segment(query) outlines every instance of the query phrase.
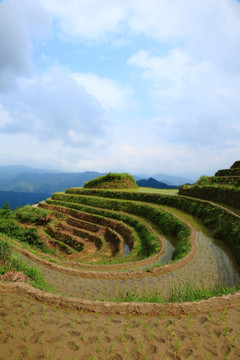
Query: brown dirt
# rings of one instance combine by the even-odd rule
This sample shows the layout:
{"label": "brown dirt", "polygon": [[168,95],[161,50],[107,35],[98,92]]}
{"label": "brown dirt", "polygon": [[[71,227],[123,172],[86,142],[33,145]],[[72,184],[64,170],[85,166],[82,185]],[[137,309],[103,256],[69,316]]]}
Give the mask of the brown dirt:
{"label": "brown dirt", "polygon": [[15,282],[18,281],[23,282],[27,280],[27,276],[25,275],[21,272],[11,270],[4,274],[5,275],[0,276],[0,280],[5,281]]}
{"label": "brown dirt", "polygon": [[62,309],[55,306],[51,307],[12,293],[0,295],[0,311],[1,315],[0,336],[0,360],[12,360],[21,359],[41,360],[45,359],[58,360],[132,360],[136,359],[141,360],[172,360],[176,359],[203,360],[209,359],[214,360],[221,359],[235,360],[240,359],[240,338],[239,334],[240,314],[240,308],[226,309],[220,312],[213,309],[207,314],[183,315],[169,316],[163,313],[157,316],[136,315],[102,315],[98,313],[92,314],[81,311],[72,311],[68,309]]}

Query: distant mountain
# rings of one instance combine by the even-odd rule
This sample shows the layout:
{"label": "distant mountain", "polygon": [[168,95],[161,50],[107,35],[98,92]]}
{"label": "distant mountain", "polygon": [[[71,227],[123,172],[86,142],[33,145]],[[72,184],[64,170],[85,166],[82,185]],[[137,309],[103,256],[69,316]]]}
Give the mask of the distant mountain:
{"label": "distant mountain", "polygon": [[[34,172],[23,172],[12,178],[6,179],[6,175],[2,182],[0,179],[0,190],[9,191],[27,192],[36,193],[52,193],[65,190],[70,187],[82,187],[85,182],[93,179],[101,175],[103,175],[106,173],[90,172],[90,171],[79,173],[54,173]],[[1,172],[1,166],[0,169]]]}
{"label": "distant mountain", "polygon": [[60,173],[59,171],[42,169],[33,168],[28,166],[18,165],[12,165],[8,166],[0,166],[0,178],[3,179],[13,179],[20,174],[25,173],[37,173],[41,174],[48,173]]}
{"label": "distant mountain", "polygon": [[31,205],[39,202],[44,200],[49,197],[51,197],[51,194],[45,193],[26,193],[22,192],[6,191],[0,191],[0,208],[3,208],[4,205],[7,201],[9,204],[11,209],[13,210],[17,207],[22,206],[24,206],[28,204]]}
{"label": "distant mountain", "polygon": [[140,180],[145,179],[145,180],[149,178],[151,176],[144,174],[136,174],[138,175],[133,175],[133,176],[136,181]]}
{"label": "distant mountain", "polygon": [[151,175],[153,176],[151,177],[161,182],[163,182],[167,184],[168,185],[172,185],[179,186],[183,184],[190,183],[191,185],[194,181],[190,179],[182,177],[175,176],[158,173],[158,174]]}
{"label": "distant mountain", "polygon": [[151,177],[152,178],[146,179],[148,180],[144,179],[136,181],[138,186],[143,187],[155,188],[160,189],[173,189],[180,188],[176,186],[172,186],[165,184],[167,183],[160,182],[155,179]]}
{"label": "distant mountain", "polygon": [[[84,186],[84,183],[106,173],[101,173],[93,171],[89,171],[74,173],[65,173],[52,170],[36,169],[26,166],[0,166],[0,190],[5,191],[11,191],[35,193],[46,193],[51,194],[60,191],[64,191],[70,187],[80,187]],[[185,183],[192,183],[192,180],[180,177],[161,174],[158,174],[151,176],[144,174],[133,175],[136,181],[152,178],[167,185],[172,186],[181,185]],[[154,185],[158,187],[158,184]]]}
{"label": "distant mountain", "polygon": [[179,186],[183,184],[190,183],[191,185],[194,181],[191,179],[186,178],[182,177],[169,175],[159,173],[157,174],[151,175],[141,174],[137,174],[132,177],[134,177],[136,181],[144,179],[146,180],[150,178],[150,177],[156,179],[156,180],[171,186]]}

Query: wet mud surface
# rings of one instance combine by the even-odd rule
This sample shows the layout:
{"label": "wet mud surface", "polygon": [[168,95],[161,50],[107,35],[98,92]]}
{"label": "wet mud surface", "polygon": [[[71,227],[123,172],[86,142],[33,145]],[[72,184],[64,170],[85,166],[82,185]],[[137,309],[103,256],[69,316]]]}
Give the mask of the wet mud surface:
{"label": "wet mud surface", "polygon": [[125,316],[113,315],[90,314],[83,311],[73,311],[39,303],[16,294],[0,294],[0,312],[1,316],[0,329],[0,360],[21,359],[42,360],[46,359],[59,360],[65,359],[70,360],[78,359],[83,360],[130,359],[154,360],[165,359],[226,359],[231,360],[240,359],[240,307],[233,309],[225,309],[221,311],[213,310],[206,314],[170,316],[163,314],[156,316],[134,315],[130,314]]}

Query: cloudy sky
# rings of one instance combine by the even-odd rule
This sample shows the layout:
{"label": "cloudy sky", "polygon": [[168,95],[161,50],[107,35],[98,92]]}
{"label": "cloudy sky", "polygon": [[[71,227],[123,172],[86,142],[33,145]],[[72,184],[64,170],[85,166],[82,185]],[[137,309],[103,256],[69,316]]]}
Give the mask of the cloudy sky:
{"label": "cloudy sky", "polygon": [[154,174],[161,173],[186,176],[194,179],[203,174],[211,175],[220,168],[228,168],[236,160],[240,160],[240,2],[232,0],[84,0],[0,0],[0,165],[10,165],[21,164],[36,167],[69,171],[80,171],[91,170]]}

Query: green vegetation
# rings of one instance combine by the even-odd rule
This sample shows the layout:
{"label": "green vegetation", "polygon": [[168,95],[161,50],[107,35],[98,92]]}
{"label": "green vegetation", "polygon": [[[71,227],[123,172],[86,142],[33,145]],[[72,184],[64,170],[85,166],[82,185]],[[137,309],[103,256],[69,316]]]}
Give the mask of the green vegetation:
{"label": "green vegetation", "polygon": [[238,188],[233,187],[226,185],[207,185],[203,186],[203,185],[196,184],[196,185],[189,187],[185,185],[179,191],[179,195],[186,196],[203,199],[219,203],[228,205],[237,208],[235,209],[240,209],[240,187]]}
{"label": "green vegetation", "polygon": [[179,195],[186,196],[208,200],[234,207],[235,209],[240,209],[240,161],[236,161],[232,166],[231,169],[217,171],[215,176],[211,177],[201,176],[199,180],[192,186],[184,185],[179,189]]}
{"label": "green vegetation", "polygon": [[22,272],[31,280],[31,284],[36,287],[43,290],[48,290],[48,291],[52,290],[50,286],[45,282],[40,271],[36,267],[32,267],[28,266],[23,262],[15,255],[13,255],[11,246],[7,236],[2,236],[0,239],[0,274],[2,275],[10,271],[10,270]]}
{"label": "green vegetation", "polygon": [[[46,247],[43,241],[39,238],[38,231],[36,227],[29,227],[25,228],[18,224],[17,220],[21,220],[25,219],[25,221],[29,214],[29,224],[32,218],[34,224],[41,220],[43,215],[48,213],[44,210],[40,209],[34,209],[31,207],[27,206],[23,208],[20,208],[12,212],[9,207],[5,205],[5,209],[0,209],[0,232],[24,242],[26,242],[31,245],[39,248],[46,251]],[[20,217],[23,216],[23,218]]]}
{"label": "green vegetation", "polygon": [[[206,185],[210,185],[211,183],[209,177],[208,177],[204,175],[202,176],[201,176],[197,182],[196,181],[195,185],[205,186]],[[190,185],[184,185],[181,187],[189,188],[192,186]]]}
{"label": "green vegetation", "polygon": [[[223,285],[222,287],[209,289],[201,288],[197,288],[192,284],[181,282],[177,285],[173,285],[171,289],[169,298],[164,298],[159,295],[156,291],[148,293],[144,295],[138,294],[138,292],[134,290],[126,293],[119,292],[118,296],[112,296],[109,301],[118,302],[141,302],[164,303],[172,303],[179,302],[198,301],[206,299],[215,296],[219,296],[235,292],[239,290],[240,286],[238,286],[231,288]],[[104,301],[104,298],[100,298],[99,301]]]}
{"label": "green vegetation", "polygon": [[151,188],[143,187],[139,187],[138,190],[138,192],[149,193],[155,193],[155,194],[157,193],[167,195],[177,195],[178,191],[178,189],[161,189]]}
{"label": "green vegetation", "polygon": [[215,175],[218,176],[240,176],[240,168],[232,168],[230,169],[226,169],[218,170]]}
{"label": "green vegetation", "polygon": [[17,220],[23,223],[27,223],[28,224],[33,223],[37,225],[41,225],[45,224],[49,221],[47,217],[47,216],[49,213],[50,212],[46,210],[38,207],[34,208],[32,206],[28,205],[27,205],[23,207],[18,207],[14,212],[16,216]]}
{"label": "green vegetation", "polygon": [[5,261],[9,260],[9,259],[11,255],[11,247],[9,243],[7,241],[1,240],[0,243],[0,260]]}
{"label": "green vegetation", "polygon": [[89,181],[84,183],[84,188],[89,188],[108,189],[137,189],[138,187],[134,178],[130,175],[126,173],[121,174],[117,173],[108,173],[108,174],[101,176]]}

